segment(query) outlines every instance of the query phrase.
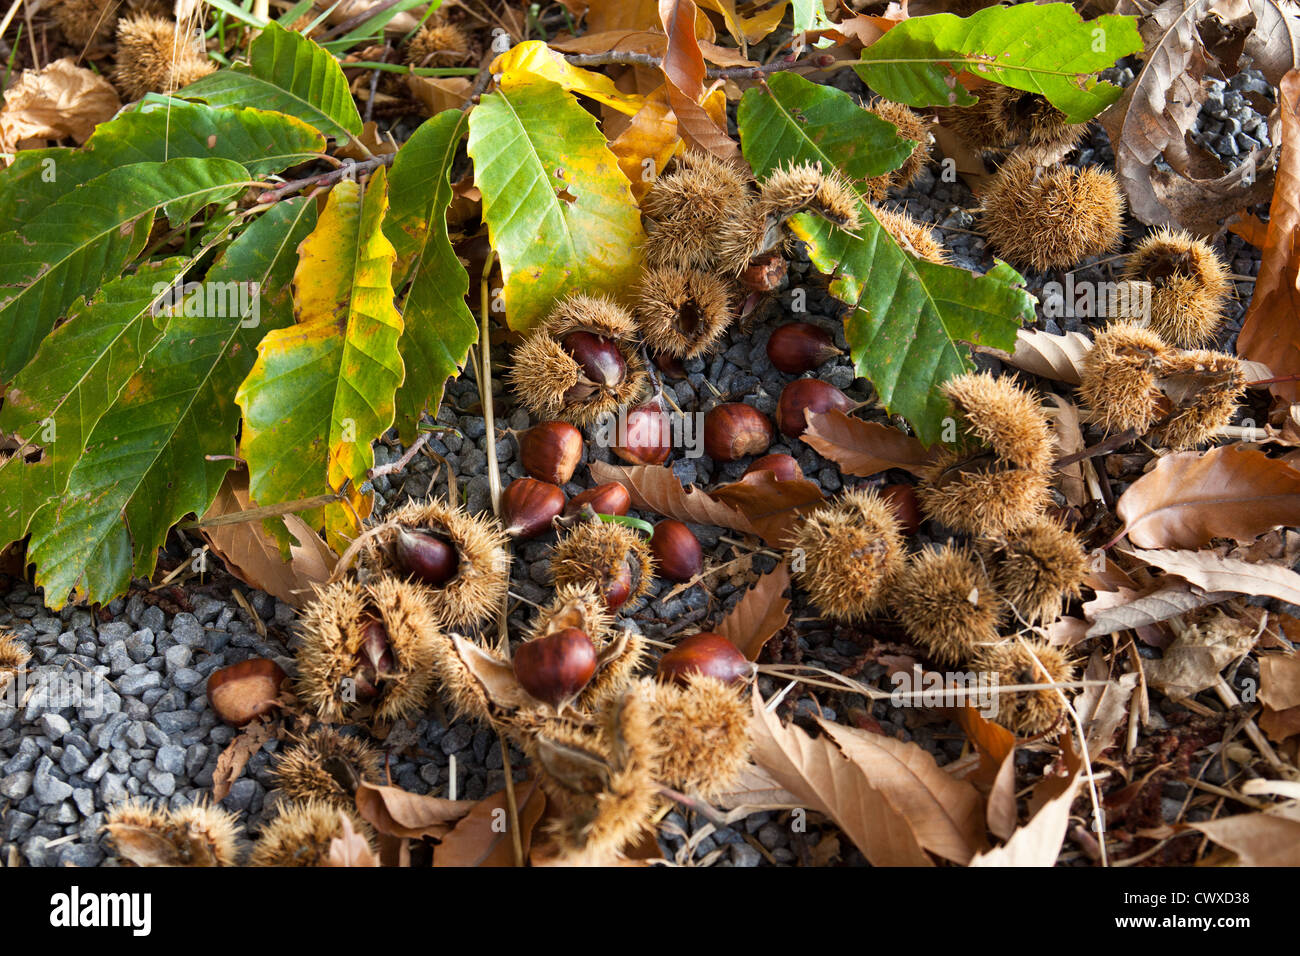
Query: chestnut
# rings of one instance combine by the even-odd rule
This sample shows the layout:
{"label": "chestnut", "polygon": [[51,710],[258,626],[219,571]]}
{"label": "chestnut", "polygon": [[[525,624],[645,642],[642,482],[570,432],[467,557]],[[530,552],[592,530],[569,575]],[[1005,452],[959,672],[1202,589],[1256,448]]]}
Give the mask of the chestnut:
{"label": "chestnut", "polygon": [[801,436],[807,427],[805,412],[809,410],[819,414],[835,408],[847,413],[857,405],[841,391],[828,383],[818,379],[807,378],[794,381],[785,386],[779,399],[776,415],[777,426],[784,435],[793,438]]}
{"label": "chestnut", "polygon": [[840,354],[829,334],[818,326],[805,322],[794,322],[780,326],[772,332],[767,344],[767,354],[773,366],[786,374],[800,375],[816,368]]}
{"label": "chestnut", "polygon": [[597,654],[589,636],[579,628],[570,627],[524,643],[516,649],[513,662],[514,674],[520,685],[532,696],[556,708],[578,695],[593,677],[597,664]]}
{"label": "chestnut", "polygon": [[550,527],[552,520],[562,512],[565,504],[564,492],[555,484],[530,478],[521,478],[512,481],[502,494],[500,501],[501,518],[507,534],[520,539],[530,539],[543,533]]}
{"label": "chestnut", "polygon": [[631,498],[625,487],[618,482],[608,482],[582,492],[570,499],[563,509],[563,513],[567,518],[577,514],[589,503],[595,513],[621,516],[626,515],[631,506]]}
{"label": "chestnut", "polygon": [[745,471],[744,476],[766,471],[773,473],[779,481],[788,481],[803,479],[803,472],[796,459],[788,454],[775,453],[763,456],[753,461]]}
{"label": "chestnut", "polygon": [[609,387],[617,386],[625,379],[627,372],[626,360],[616,344],[612,340],[590,332],[576,331],[568,334],[561,340],[561,347],[574,358],[586,378],[594,384]]}
{"label": "chestnut", "polygon": [[602,596],[607,609],[612,612],[616,610],[628,601],[636,585],[633,568],[628,559],[624,559],[610,571],[602,587]]}
{"label": "chestnut", "polygon": [[718,679],[726,683],[737,683],[747,680],[752,675],[754,667],[733,643],[724,636],[710,632],[700,632],[686,638],[661,658],[656,674],[658,679],[680,683],[684,683],[688,674],[697,673]]}
{"label": "chestnut", "polygon": [[915,491],[911,484],[900,483],[883,486],[880,491],[881,495],[892,507],[901,528],[906,535],[914,535],[919,531],[922,519]]}
{"label": "chestnut", "polygon": [[537,480],[557,485],[563,485],[569,481],[580,461],[584,446],[583,435],[579,429],[568,423],[557,421],[546,421],[538,424],[519,435],[517,439],[521,464],[528,475]]}
{"label": "chestnut", "polygon": [[440,587],[452,579],[458,572],[459,555],[455,547],[428,530],[400,527],[392,545],[392,558],[397,567],[411,577],[433,587]]}
{"label": "chestnut", "polygon": [[624,421],[624,434],[612,449],[619,458],[633,465],[659,465],[666,461],[671,451],[671,429],[667,413],[659,401],[654,400],[627,410]]}
{"label": "chestnut", "polygon": [[660,572],[672,581],[688,582],[700,573],[703,561],[702,548],[697,538],[686,524],[674,519],[664,519],[656,524],[650,542],[650,548]]}
{"label": "chestnut", "polygon": [[716,461],[730,462],[746,456],[763,452],[770,446],[773,436],[773,428],[766,416],[751,406],[741,403],[725,403],[714,407],[706,414],[704,422],[704,447],[707,454]]}

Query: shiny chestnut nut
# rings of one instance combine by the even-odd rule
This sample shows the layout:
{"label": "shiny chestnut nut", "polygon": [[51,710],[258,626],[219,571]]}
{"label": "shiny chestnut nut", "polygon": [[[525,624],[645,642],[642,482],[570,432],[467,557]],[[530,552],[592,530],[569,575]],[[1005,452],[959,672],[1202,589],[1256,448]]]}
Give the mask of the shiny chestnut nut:
{"label": "shiny chestnut nut", "polygon": [[823,413],[834,408],[847,413],[855,407],[855,403],[841,391],[828,383],[817,379],[808,378],[794,381],[785,386],[779,399],[776,415],[777,426],[784,435],[793,438],[801,436],[808,426],[805,412]]}
{"label": "shiny chestnut nut", "polygon": [[753,666],[730,640],[719,634],[708,632],[701,632],[686,638],[661,658],[656,675],[658,679],[684,684],[688,675],[696,673],[715,678],[726,683],[738,683],[748,680],[753,672]]}
{"label": "shiny chestnut nut", "polygon": [[612,449],[619,458],[633,465],[659,465],[666,461],[671,451],[671,432],[668,414],[661,404],[654,400],[627,410],[622,423],[623,434]]}
{"label": "shiny chestnut nut", "polygon": [[513,667],[516,678],[526,691],[534,697],[556,707],[576,697],[590,681],[596,670],[597,654],[589,636],[580,629],[569,627],[520,645],[514,653]]}
{"label": "shiny chestnut nut", "polygon": [[773,428],[766,416],[751,406],[741,403],[725,403],[715,407],[706,414],[704,424],[704,445],[706,453],[716,461],[730,462],[746,456],[764,452],[771,444],[773,437]]}
{"label": "shiny chestnut nut", "polygon": [[674,519],[665,519],[656,524],[650,542],[650,548],[660,573],[671,580],[679,582],[689,582],[701,572],[703,560],[702,548],[697,538],[686,524]]}
{"label": "shiny chestnut nut", "polygon": [[583,436],[580,430],[567,422],[549,421],[537,425],[517,436],[521,464],[528,475],[537,480],[557,485],[563,485],[569,481],[580,461],[584,446]]}
{"label": "shiny chestnut nut", "polygon": [[590,382],[607,387],[617,386],[625,379],[627,372],[626,360],[616,344],[612,340],[590,332],[576,331],[568,334],[561,341],[561,347],[577,362],[583,374]]}
{"label": "shiny chestnut nut", "polygon": [[595,514],[626,515],[631,506],[630,495],[624,486],[617,482],[608,482],[582,492],[570,499],[563,509],[563,514],[568,517],[578,514],[584,506],[590,504]]}
{"label": "shiny chestnut nut", "polygon": [[358,654],[358,667],[354,676],[358,699],[370,699],[378,695],[380,681],[393,677],[395,661],[387,628],[379,618],[371,616],[365,619],[361,626],[362,639]]}
{"label": "shiny chestnut nut", "polygon": [[684,379],[687,374],[681,359],[663,352],[659,352],[654,355],[655,364],[663,374],[673,379]]}
{"label": "shiny chestnut nut", "polygon": [[438,537],[426,529],[400,527],[392,545],[392,559],[399,569],[416,580],[435,588],[444,585],[456,575],[459,565],[459,555],[454,545]]}
{"label": "shiny chestnut nut", "polygon": [[779,481],[789,481],[803,479],[803,472],[796,459],[788,454],[775,453],[760,457],[751,463],[745,471],[743,476],[747,476],[760,472],[771,472]]}
{"label": "shiny chestnut nut", "polygon": [[530,478],[520,478],[511,482],[502,494],[500,501],[501,518],[508,535],[524,540],[538,536],[550,528],[553,519],[562,513],[565,505],[564,492],[554,484]]}
{"label": "shiny chestnut nut", "polygon": [[922,519],[915,491],[912,485],[904,483],[883,486],[880,491],[881,495],[892,507],[901,528],[906,535],[915,535],[920,529]]}
{"label": "shiny chestnut nut", "polygon": [[786,374],[800,375],[816,368],[840,354],[829,334],[818,326],[804,322],[793,322],[781,326],[774,330],[768,341],[767,354],[773,366]]}
{"label": "shiny chestnut nut", "polygon": [[225,722],[237,727],[243,726],[278,706],[279,688],[286,676],[283,670],[272,660],[265,658],[250,658],[244,661],[213,672],[209,678],[206,687],[208,699],[215,713]]}

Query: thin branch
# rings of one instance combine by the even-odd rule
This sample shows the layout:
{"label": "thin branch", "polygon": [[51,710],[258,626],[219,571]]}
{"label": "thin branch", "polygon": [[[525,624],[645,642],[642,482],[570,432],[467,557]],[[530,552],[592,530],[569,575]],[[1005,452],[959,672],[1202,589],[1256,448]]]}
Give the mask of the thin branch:
{"label": "thin branch", "polygon": [[392,164],[396,156],[395,152],[340,166],[340,168],[289,182],[268,190],[260,195],[257,200],[259,204],[268,204],[276,202],[305,189],[331,185],[345,178],[353,178],[367,173],[382,166],[388,166]]}
{"label": "thin branch", "polygon": [[367,478],[372,480],[378,477],[401,471],[420,450],[429,439],[432,432],[425,432],[421,433],[400,458],[387,464],[369,469],[367,473]]}
{"label": "thin branch", "polygon": [[[822,69],[834,62],[834,58],[827,53],[800,64],[795,57],[787,55],[769,63],[750,66],[714,67],[706,68],[705,79],[736,79],[757,78],[770,73],[798,68]],[[583,67],[611,65],[636,65],[661,68],[665,58],[645,53],[625,51],[608,51],[594,54],[569,54],[564,57],[571,65]]]}

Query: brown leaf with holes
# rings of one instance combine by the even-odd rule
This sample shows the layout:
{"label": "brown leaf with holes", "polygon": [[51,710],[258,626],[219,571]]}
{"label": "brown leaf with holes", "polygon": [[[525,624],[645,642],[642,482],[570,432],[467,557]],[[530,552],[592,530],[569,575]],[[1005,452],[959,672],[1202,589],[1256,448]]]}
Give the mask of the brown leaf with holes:
{"label": "brown leaf with holes", "polygon": [[822,413],[807,413],[808,427],[800,438],[822,456],[838,464],[843,473],[860,477],[869,477],[892,467],[918,474],[935,455],[918,440],[893,427],[852,417],[837,409]]}
{"label": "brown leaf with holes", "polygon": [[377,785],[362,780],[355,795],[357,809],[360,816],[382,834],[404,838],[429,838],[440,839],[448,833],[456,823],[474,808],[476,801],[453,800],[412,793],[395,786]]}
{"label": "brown leaf with holes", "polygon": [[779,480],[773,472],[761,470],[745,476],[739,481],[717,487],[709,493],[712,498],[736,509],[749,521],[755,532],[766,542],[774,547],[785,547],[802,514],[825,502],[820,487],[805,479]]}
{"label": "brown leaf with holes", "polygon": [[331,841],[328,856],[324,865],[328,867],[380,867],[380,861],[364,837],[356,831],[348,814],[340,813],[342,833]]}
{"label": "brown leaf with holes", "polygon": [[[514,867],[513,839],[509,831],[509,814],[507,810],[506,793],[503,789],[476,802],[471,809],[442,840],[434,852],[433,866],[438,867]],[[535,778],[515,784],[522,851],[525,861],[530,854],[534,829],[545,811],[546,798]]]}
{"label": "brown leaf with holes", "polygon": [[765,574],[745,593],[741,599],[714,629],[715,633],[721,634],[738,647],[748,660],[755,661],[766,642],[789,623],[790,600],[784,595],[790,584],[790,573],[787,559],[783,559],[772,571]]}
{"label": "brown leaf with holes", "polygon": [[[1300,312],[1300,72],[1291,72],[1281,81],[1280,103],[1283,151],[1274,188],[1258,277],[1237,341],[1239,355],[1266,364],[1276,376],[1300,375],[1300,323],[1295,319]],[[1274,394],[1288,402],[1300,401],[1300,382],[1273,382],[1269,387]]]}
{"label": "brown leaf with holes", "polygon": [[272,725],[263,719],[258,719],[247,726],[228,744],[219,757],[213,773],[212,800],[218,803],[229,794],[231,786],[241,775],[250,758],[268,741],[275,735],[272,731]]}
{"label": "brown leaf with holes", "polygon": [[[282,558],[278,544],[266,531],[261,521],[251,521],[207,527],[199,529],[213,551],[236,578],[253,587],[271,594],[288,604],[302,609],[314,596],[313,584],[322,584],[329,578],[337,559],[319,536],[299,516],[290,514],[279,518],[298,543],[291,548],[291,558],[287,562]],[[204,520],[247,511],[254,507],[248,493],[248,476],[244,465],[227,473],[215,499],[203,516]]]}
{"label": "brown leaf with holes", "polygon": [[751,722],[755,762],[769,773],[778,784],[795,795],[807,809],[830,817],[861,851],[873,866],[930,866],[934,864],[921,845],[909,819],[891,804],[882,791],[870,784],[862,768],[849,759],[830,738],[813,738],[795,725],[783,726],[779,718],[767,710],[759,693],[753,693],[754,718]]}
{"label": "brown leaf with holes", "polygon": [[1119,499],[1115,512],[1125,524],[1128,538],[1140,548],[1202,548],[1218,537],[1247,542],[1276,527],[1300,525],[1300,473],[1283,462],[1270,458],[1257,449],[1240,444],[1223,446],[1204,453],[1178,452],[1161,457],[1156,467],[1131,485]]}

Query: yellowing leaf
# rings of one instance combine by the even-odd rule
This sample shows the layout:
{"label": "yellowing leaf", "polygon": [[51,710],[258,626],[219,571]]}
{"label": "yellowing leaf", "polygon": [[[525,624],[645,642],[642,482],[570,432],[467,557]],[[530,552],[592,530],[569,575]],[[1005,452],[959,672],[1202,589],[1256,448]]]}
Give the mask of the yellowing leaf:
{"label": "yellowing leaf", "polygon": [[386,173],[381,167],[364,190],[355,182],[341,181],[332,190],[316,228],[303,243],[294,279],[298,323],[269,333],[258,347],[258,360],[236,396],[244,414],[242,449],[250,471],[250,492],[259,505],[291,501],[341,489],[349,481],[350,508],[341,502],[302,516],[317,525],[322,517],[331,547],[340,552],[359,530],[358,521],[369,513],[371,501],[358,490],[374,460],[371,444],[394,421],[394,395],[405,374],[397,346],[404,324],[395,307],[391,281],[395,250],[380,228],[387,206]]}
{"label": "yellowing leaf", "polygon": [[645,97],[619,91],[610,77],[573,66],[561,55],[552,50],[542,41],[533,40],[523,42],[497,57],[491,65],[491,71],[501,76],[499,87],[507,92],[540,78],[557,84],[567,91],[578,93],[596,100],[630,116],[636,114],[645,104]]}

